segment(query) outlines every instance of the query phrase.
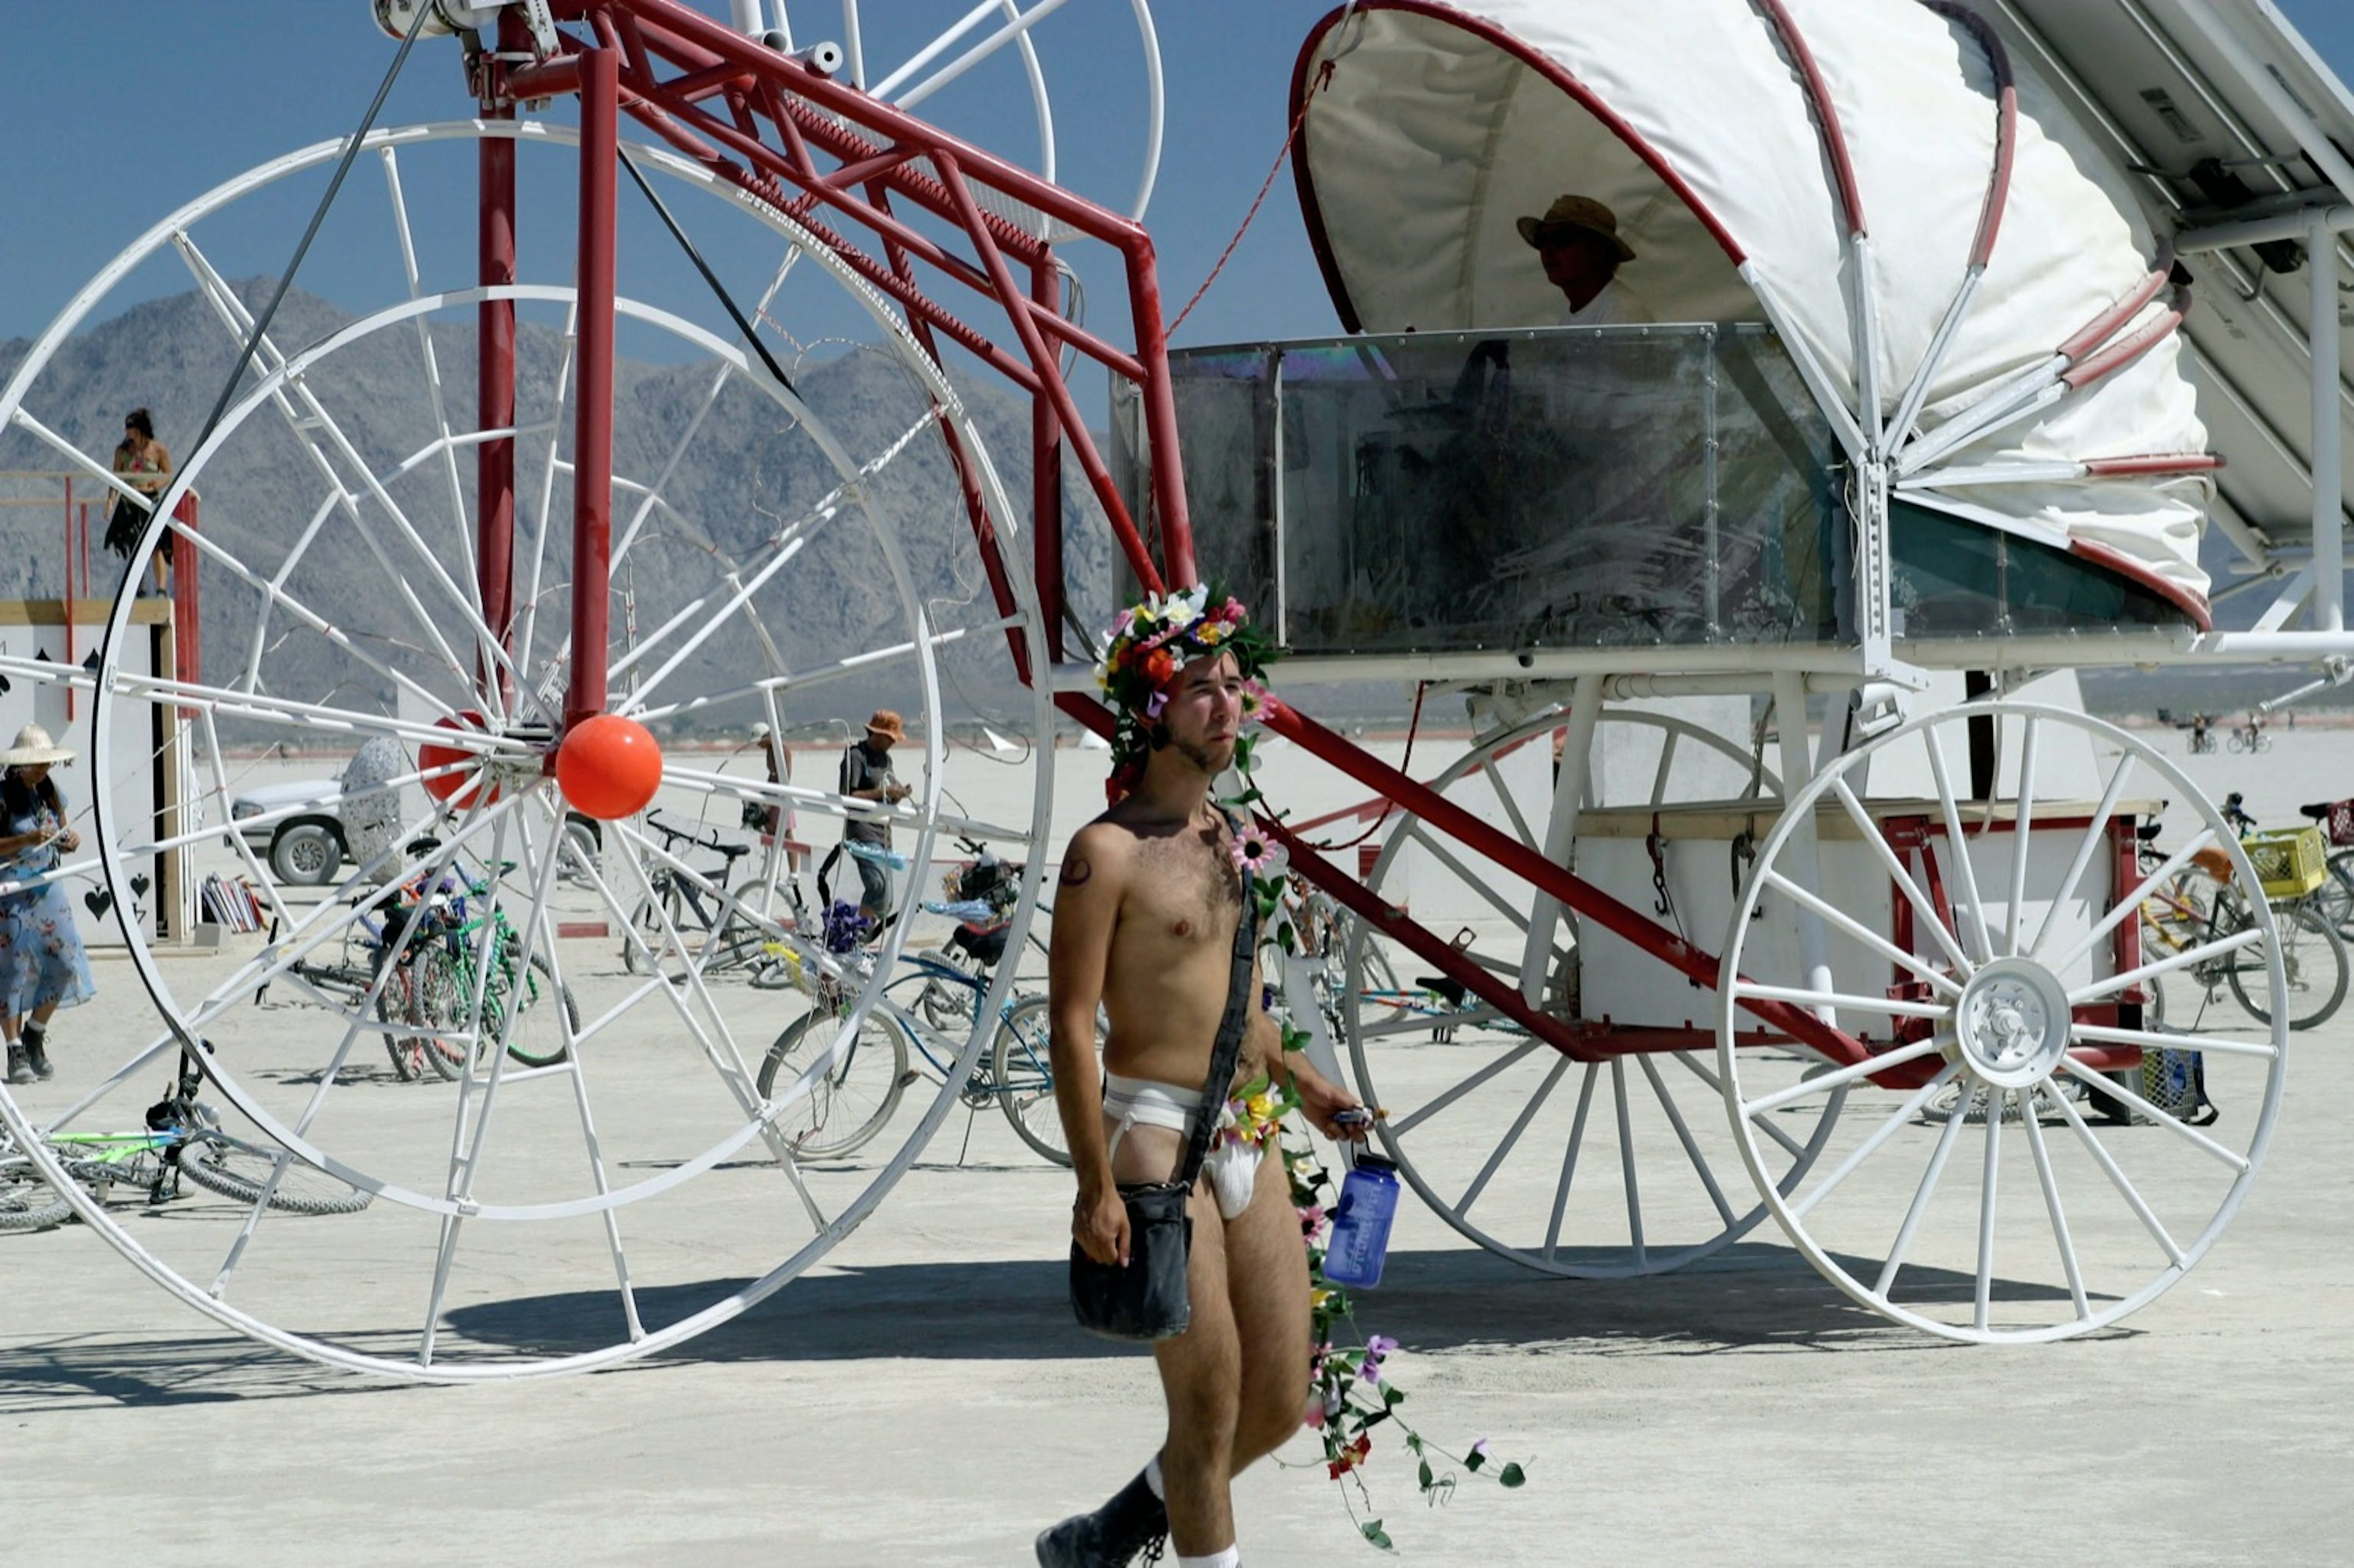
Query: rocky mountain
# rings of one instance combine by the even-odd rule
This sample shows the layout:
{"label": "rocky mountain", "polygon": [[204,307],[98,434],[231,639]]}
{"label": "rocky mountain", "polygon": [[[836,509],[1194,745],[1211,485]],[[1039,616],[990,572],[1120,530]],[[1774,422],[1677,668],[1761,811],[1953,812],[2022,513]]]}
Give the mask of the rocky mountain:
{"label": "rocky mountain", "polygon": [[[796,670],[904,640],[907,616],[890,566],[895,552],[933,625],[975,625],[994,617],[950,459],[911,375],[879,351],[853,349],[791,367],[799,406],[734,376],[713,397],[714,364],[625,357],[616,367],[616,539],[638,526],[614,567],[616,653],[671,626],[659,662],[714,618],[723,626],[669,678],[673,694],[724,689],[769,669],[770,647]],[[466,579],[473,449],[442,457],[425,337],[408,323],[368,334],[323,359],[303,385],[332,415],[332,428],[306,428],[303,406],[261,410],[237,430],[199,476],[205,532],[260,572],[273,571],[307,537],[288,588],[338,628],[375,629],[387,662],[428,671],[398,598],[403,580],[430,607],[435,569]],[[160,440],[185,457],[234,363],[238,342],[205,302],[191,292],[137,305],[68,342],[34,384],[27,410],[87,453],[110,453],[130,407],[151,408]],[[526,313],[518,334],[518,507],[526,557],[544,510],[554,521],[540,576],[542,603],[560,620],[569,576],[569,409],[560,399],[566,344],[561,321]],[[211,673],[259,652],[271,690],[311,696],[390,683],[267,608],[258,591],[208,565],[204,578],[204,639]],[[1031,469],[1029,403],[1013,390],[964,376],[958,389],[1017,511],[1026,554]],[[0,507],[0,598],[55,598],[63,589],[57,514],[44,507]],[[1066,575],[1088,620],[1109,613],[1110,536],[1074,464],[1066,468]],[[472,424],[475,369],[472,309],[434,317],[429,341],[448,425]],[[1002,638],[973,637],[946,654],[953,684],[980,711],[1006,710],[1015,689]],[[917,696],[905,664],[814,690],[795,721],[841,718]],[[290,355],[351,324],[333,303],[297,290],[281,306],[270,340]],[[714,617],[731,579],[757,570],[797,528],[807,541],[755,598],[758,617]],[[0,431],[0,471],[56,471],[61,456],[24,429]],[[376,548],[331,504],[339,483],[379,531]],[[56,481],[0,477],[0,491],[17,496],[56,493]],[[682,723],[729,728],[754,716],[741,705]],[[826,506],[844,485],[840,461],[870,468],[851,488],[853,504]],[[389,535],[386,501],[414,526],[417,546]],[[0,377],[13,374],[30,344],[0,343]],[[236,286],[249,310],[267,301],[267,280]],[[100,583],[120,569],[101,553]],[[650,341],[625,332],[623,352]]]}

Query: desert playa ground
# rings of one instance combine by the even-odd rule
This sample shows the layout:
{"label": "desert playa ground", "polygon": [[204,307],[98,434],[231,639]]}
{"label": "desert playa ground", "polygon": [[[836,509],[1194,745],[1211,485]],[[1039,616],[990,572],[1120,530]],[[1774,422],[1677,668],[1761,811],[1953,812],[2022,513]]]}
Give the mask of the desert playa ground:
{"label": "desert playa ground", "polygon": [[[37,1563],[127,1551],[152,1563],[1021,1564],[1040,1526],[1097,1499],[1131,1472],[1159,1437],[1158,1389],[1147,1357],[1079,1333],[1061,1299],[1069,1176],[1034,1158],[995,1115],[954,1114],[875,1214],[807,1275],[735,1323],[647,1361],[600,1374],[457,1388],[397,1386],[322,1369],[247,1341],[171,1301],[80,1225],[0,1238],[0,1558]],[[2285,1104],[2268,1160],[2232,1228],[2185,1283],[2111,1330],[2063,1344],[1986,1349],[1946,1343],[1858,1311],[1766,1226],[1678,1274],[1616,1283],[1544,1278],[1491,1255],[1409,1200],[1383,1287],[1363,1298],[1362,1326],[1404,1342],[1392,1365],[1421,1429],[1442,1445],[1480,1438],[1529,1467],[1522,1491],[1467,1485],[1446,1509],[1425,1510],[1401,1452],[1380,1446],[1367,1482],[1402,1559],[1427,1563],[2319,1563],[2342,1561],[2354,1520],[2344,1479],[2354,1435],[2354,1257],[2345,1223],[2354,1174],[2338,1058],[2354,1050],[2353,1008],[2295,1042]],[[1252,1563],[1371,1562],[1306,1438],[1238,1485],[1242,1546]],[[2241,790],[2260,821],[2288,823],[2297,803],[2354,793],[2354,732],[2305,726],[2262,757],[2181,757],[2181,737],[2158,736],[2210,791]],[[386,1262],[367,1225],[323,1218],[302,1232],[305,1266],[283,1309],[316,1322],[365,1298]],[[95,1037],[152,1028],[125,963],[100,960],[101,1001],[59,1022],[61,1054]],[[560,1314],[559,1286],[536,1279],[522,1250],[476,1332],[530,1340],[534,1313]],[[740,1248],[706,1213],[675,1237],[673,1277],[692,1283],[737,1270]],[[1059,833],[1083,821],[1101,772],[1095,754],[1067,753],[1057,780]],[[1341,787],[1270,758],[1269,775],[1303,816],[1349,802]],[[1427,1044],[1397,1069],[1415,1082],[1443,1083],[1456,1058]],[[2122,1244],[2132,1220],[2112,1211],[2083,1220],[2087,1253]],[[255,1031],[316,1028],[315,1012],[289,1001],[252,1012]],[[154,1237],[205,1223],[196,1206],[125,1218]],[[2221,1087],[2224,1127],[2253,1111]]]}

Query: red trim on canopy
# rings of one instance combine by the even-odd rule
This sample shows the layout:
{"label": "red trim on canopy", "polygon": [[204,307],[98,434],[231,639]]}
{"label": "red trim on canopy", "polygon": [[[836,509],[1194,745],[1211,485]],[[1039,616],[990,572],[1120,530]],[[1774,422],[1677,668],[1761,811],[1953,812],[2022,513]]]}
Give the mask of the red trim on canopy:
{"label": "red trim on canopy", "polygon": [[1828,87],[1814,56],[1781,0],[1753,0],[1789,56],[1799,75],[1802,90],[1815,111],[1818,133],[1834,177],[1834,187],[1846,215],[1850,235],[1868,235],[1860,190],[1842,129]]}
{"label": "red trim on canopy", "polygon": [[2069,542],[2070,553],[2125,577],[2187,613],[2201,633],[2213,630],[2211,609],[2204,597],[2156,571],[2149,564],[2106,545],[2073,537]]}
{"label": "red trim on canopy", "polygon": [[1981,16],[1952,0],[1920,0],[1926,8],[1967,31],[1987,55],[1997,88],[1998,102],[1996,156],[1978,232],[1971,249],[1970,266],[1984,268],[1991,255],[2006,207],[2016,150],[2017,97],[2015,76],[2004,44]]}
{"label": "red trim on canopy", "polygon": [[1553,83],[1643,161],[1708,230],[1737,268],[1746,261],[1745,252],[1690,185],[1669,164],[1664,154],[1560,64],[1495,25],[1433,0],[1369,0],[1332,10],[1316,25],[1305,40],[1293,74],[1288,112],[1301,129],[1294,154],[1295,183],[1310,243],[1344,328],[1352,333],[1365,330],[1338,270],[1309,166],[1308,146],[1313,120],[1302,116],[1312,58],[1327,35],[1345,18],[1384,9],[1405,12],[1444,23],[1489,43]]}

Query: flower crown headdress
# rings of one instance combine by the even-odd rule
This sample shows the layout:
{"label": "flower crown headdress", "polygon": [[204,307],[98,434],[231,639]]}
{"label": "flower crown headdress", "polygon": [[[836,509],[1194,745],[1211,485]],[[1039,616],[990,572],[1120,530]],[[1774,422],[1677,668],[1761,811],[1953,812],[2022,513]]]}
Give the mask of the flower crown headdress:
{"label": "flower crown headdress", "polygon": [[1260,678],[1276,655],[1265,630],[1251,624],[1242,602],[1207,585],[1167,594],[1152,594],[1123,611],[1115,623],[1096,670],[1097,683],[1115,710],[1114,765],[1107,793],[1115,804],[1140,783],[1151,748],[1151,729],[1160,720],[1179,671],[1199,659],[1230,653],[1246,683],[1242,713],[1246,724],[1259,718],[1271,700]]}

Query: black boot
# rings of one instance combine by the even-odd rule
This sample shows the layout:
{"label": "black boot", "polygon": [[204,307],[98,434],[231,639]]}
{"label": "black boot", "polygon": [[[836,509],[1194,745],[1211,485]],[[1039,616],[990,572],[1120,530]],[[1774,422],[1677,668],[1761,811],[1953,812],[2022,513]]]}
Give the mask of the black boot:
{"label": "black boot", "polygon": [[22,1046],[27,1064],[37,1079],[48,1080],[54,1075],[54,1068],[45,1054],[45,1029],[29,1025],[22,1032]]}
{"label": "black boot", "polygon": [[27,1085],[36,1081],[36,1075],[27,1061],[26,1051],[22,1045],[11,1042],[6,1047],[6,1081],[12,1085]]}
{"label": "black boot", "polygon": [[1040,1568],[1125,1568],[1142,1552],[1150,1552],[1147,1562],[1158,1562],[1168,1527],[1167,1510],[1140,1473],[1097,1511],[1068,1518],[1037,1536],[1034,1547]]}

